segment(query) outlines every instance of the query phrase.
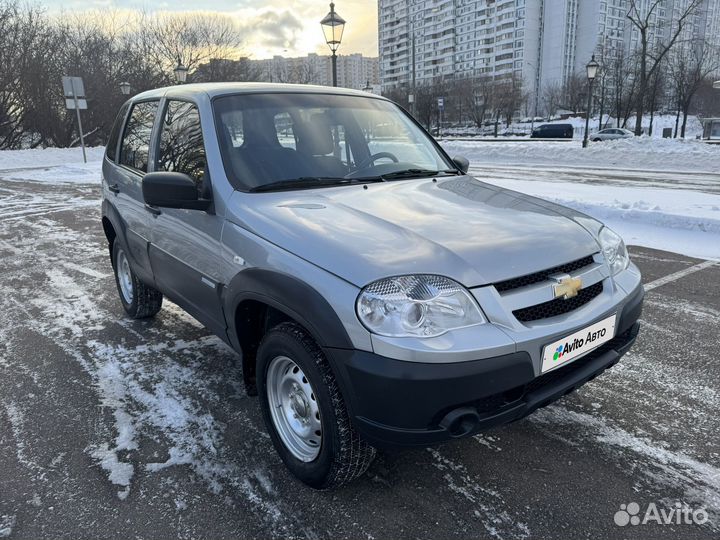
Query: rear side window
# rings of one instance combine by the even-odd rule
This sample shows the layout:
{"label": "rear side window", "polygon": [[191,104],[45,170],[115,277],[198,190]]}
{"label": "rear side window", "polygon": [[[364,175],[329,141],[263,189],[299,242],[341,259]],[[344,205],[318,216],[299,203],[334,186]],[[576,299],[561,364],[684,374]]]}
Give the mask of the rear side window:
{"label": "rear side window", "polygon": [[112,127],[106,149],[106,154],[109,160],[116,161],[118,143],[123,124],[129,105],[127,103],[122,106],[116,118]]}
{"label": "rear side window", "polygon": [[157,170],[185,173],[193,179],[200,188],[204,179],[206,168],[206,154],[202,135],[199,112],[195,105],[187,102],[172,100],[168,102],[162,124],[158,157]]}
{"label": "rear side window", "polygon": [[157,111],[158,107],[158,101],[136,103],[133,107],[124,132],[120,153],[120,164],[124,165],[141,172],[147,172],[152,129]]}

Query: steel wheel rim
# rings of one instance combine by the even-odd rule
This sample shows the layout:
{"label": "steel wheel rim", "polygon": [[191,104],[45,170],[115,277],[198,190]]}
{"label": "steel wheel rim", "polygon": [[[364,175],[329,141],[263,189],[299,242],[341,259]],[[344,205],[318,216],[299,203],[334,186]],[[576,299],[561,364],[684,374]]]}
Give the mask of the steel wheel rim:
{"label": "steel wheel rim", "polygon": [[322,430],[319,409],[315,394],[306,376],[296,363],[286,356],[278,356],[271,361],[267,373],[267,394],[271,417],[277,433],[286,448],[300,461],[309,462],[317,458],[322,445]]}
{"label": "steel wheel rim", "polygon": [[118,280],[123,298],[127,304],[131,304],[133,300],[133,296],[132,275],[127,258],[122,250],[118,253],[117,270]]}

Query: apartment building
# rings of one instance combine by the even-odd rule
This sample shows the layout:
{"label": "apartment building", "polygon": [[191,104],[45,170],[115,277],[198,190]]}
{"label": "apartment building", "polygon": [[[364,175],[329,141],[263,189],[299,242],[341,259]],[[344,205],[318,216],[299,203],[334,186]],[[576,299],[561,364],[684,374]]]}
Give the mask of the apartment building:
{"label": "apartment building", "polygon": [[[550,84],[562,84],[574,73],[581,73],[593,54],[600,60],[611,58],[620,51],[631,51],[638,46],[639,34],[627,18],[631,0],[379,0],[379,59],[380,81],[383,89],[412,85],[414,79],[419,84],[445,77],[486,75],[498,78],[516,74],[524,80],[525,90],[531,95]],[[681,40],[690,43],[702,40],[720,44],[720,0],[702,0],[702,4],[684,30]],[[678,18],[692,0],[661,0],[651,16],[651,41],[666,40],[677,25]],[[648,9],[656,0],[637,0],[641,12]]]}

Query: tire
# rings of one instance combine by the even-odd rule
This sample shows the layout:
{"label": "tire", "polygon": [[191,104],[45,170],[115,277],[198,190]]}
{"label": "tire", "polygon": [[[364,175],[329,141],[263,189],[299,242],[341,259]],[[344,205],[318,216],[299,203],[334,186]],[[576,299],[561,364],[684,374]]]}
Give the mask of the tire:
{"label": "tire", "polygon": [[602,142],[602,139],[598,138],[596,138],[592,140],[594,141],[592,142]]}
{"label": "tire", "polygon": [[[321,349],[302,327],[294,323],[285,322],[275,327],[264,336],[257,353],[258,390],[264,420],[274,446],[284,463],[299,480],[315,489],[328,489],[350,482],[364,473],[375,457],[376,450],[362,439],[352,425],[333,373]],[[285,387],[280,381],[299,387],[294,398],[288,398],[288,393],[280,391],[279,387]],[[305,439],[287,428],[293,424],[302,429],[303,424],[311,429]],[[287,405],[294,399],[301,404],[296,407]],[[295,420],[283,420],[293,415]]]}
{"label": "tire", "polygon": [[112,250],[112,264],[115,276],[115,281],[122,306],[128,315],[134,319],[139,319],[152,317],[158,313],[162,306],[163,294],[142,282],[131,269],[124,248],[115,240]]}

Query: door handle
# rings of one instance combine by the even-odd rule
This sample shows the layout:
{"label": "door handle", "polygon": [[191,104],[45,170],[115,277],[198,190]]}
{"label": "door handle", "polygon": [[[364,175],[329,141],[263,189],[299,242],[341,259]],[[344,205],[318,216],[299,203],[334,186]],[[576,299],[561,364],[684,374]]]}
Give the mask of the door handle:
{"label": "door handle", "polygon": [[116,194],[118,194],[120,191],[118,184],[113,184],[108,186],[108,189],[112,192]]}
{"label": "door handle", "polygon": [[145,204],[145,209],[156,217],[160,215],[162,212],[159,208],[152,206],[148,204]]}

